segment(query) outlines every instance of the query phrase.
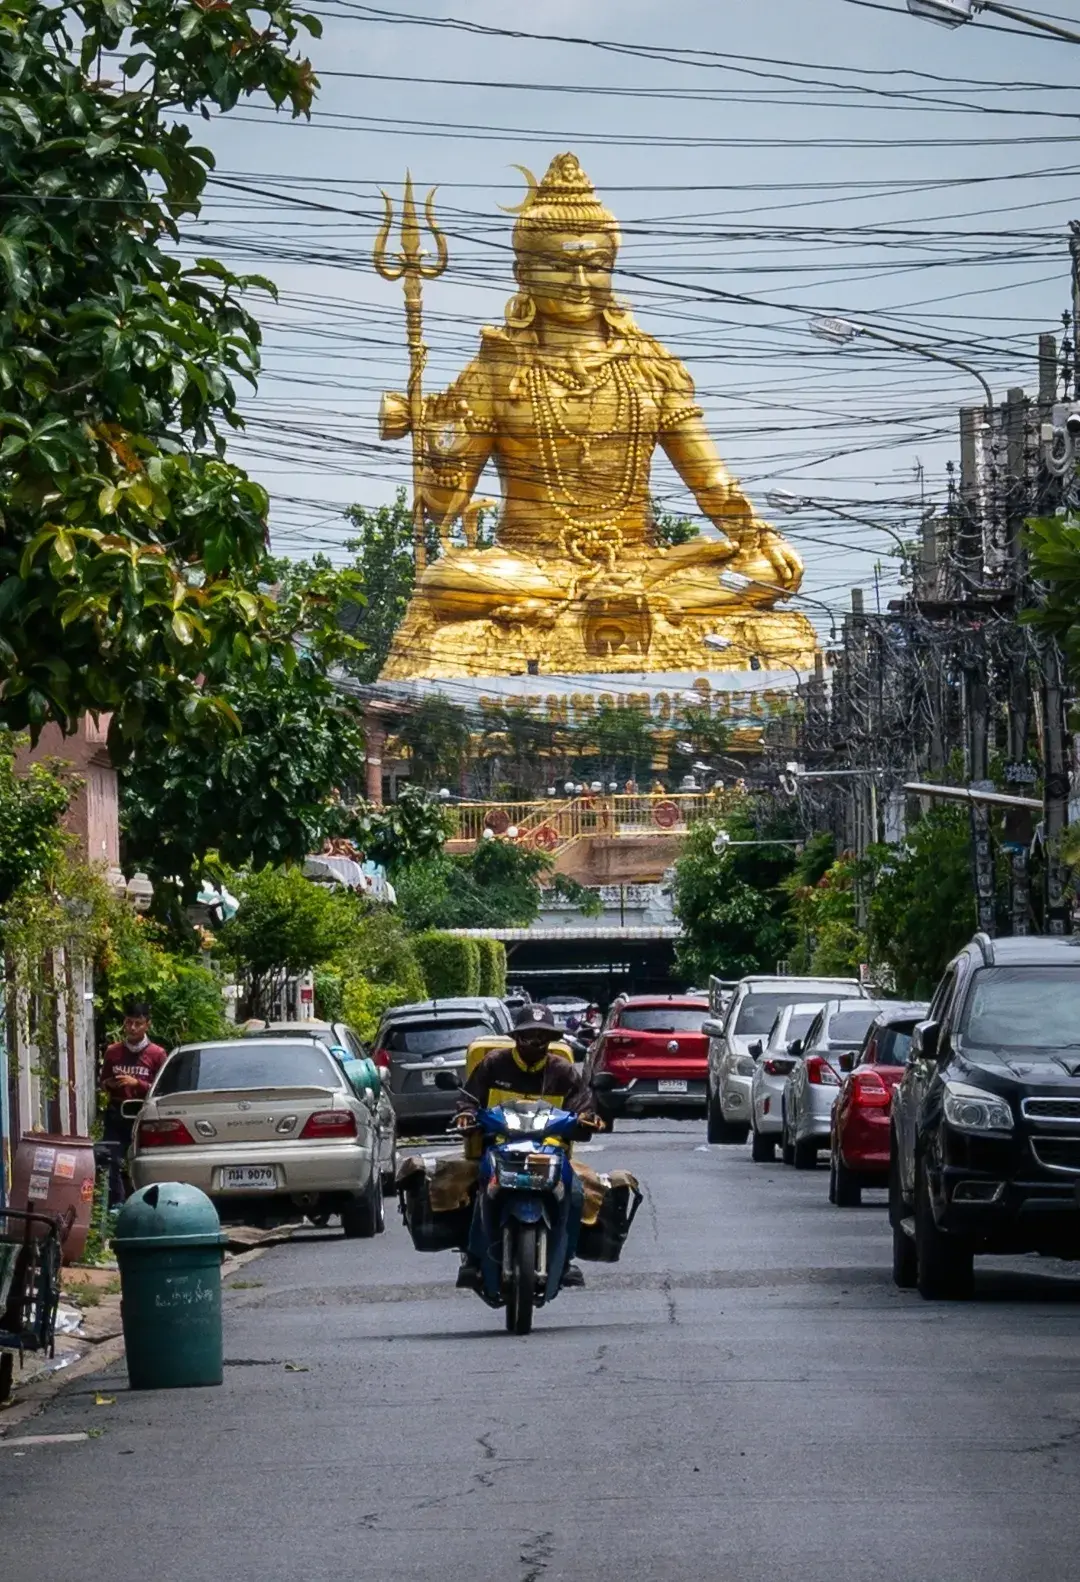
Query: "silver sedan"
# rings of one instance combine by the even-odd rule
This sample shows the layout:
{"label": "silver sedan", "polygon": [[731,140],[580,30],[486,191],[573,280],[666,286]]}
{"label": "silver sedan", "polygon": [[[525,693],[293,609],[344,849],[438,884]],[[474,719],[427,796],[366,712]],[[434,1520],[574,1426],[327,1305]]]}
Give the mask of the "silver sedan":
{"label": "silver sedan", "polygon": [[796,1065],[797,1055],[792,1052],[792,1045],[806,1034],[824,1002],[820,1001],[785,1005],[777,1014],[764,1047],[750,1045],[756,1064],[751,1086],[752,1158],[756,1163],[774,1161],[776,1146],[781,1140],[783,1095],[787,1080]]}
{"label": "silver sedan", "polygon": [[136,1119],[130,1172],[136,1187],[176,1181],[196,1186],[212,1198],[224,1218],[242,1217],[247,1223],[273,1223],[300,1216],[339,1212],[345,1237],[369,1237],[384,1230],[376,1116],[368,1102],[357,1094],[340,1065],[321,1044],[308,1040],[256,1040],[244,1039],[178,1047],[166,1061]]}
{"label": "silver sedan", "polygon": [[832,1109],[839,1091],[842,1071],[848,1069],[874,1017],[883,1009],[883,1003],[865,999],[832,999],[825,1002],[808,1031],[794,1069],[786,1080],[782,1102],[782,1146],[784,1162],[803,1170],[816,1167],[818,1152],[830,1146]]}

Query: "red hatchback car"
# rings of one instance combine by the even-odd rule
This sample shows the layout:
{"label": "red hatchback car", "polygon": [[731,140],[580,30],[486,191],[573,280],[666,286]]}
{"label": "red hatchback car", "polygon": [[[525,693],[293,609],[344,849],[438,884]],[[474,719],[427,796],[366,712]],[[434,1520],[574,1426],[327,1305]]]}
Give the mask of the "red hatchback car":
{"label": "red hatchback car", "polygon": [[891,1092],[905,1071],[914,1027],[928,1015],[928,1005],[918,1002],[900,1002],[885,1007],[875,1018],[850,1069],[843,1078],[832,1112],[829,1200],[840,1207],[859,1206],[863,1187],[888,1187]]}
{"label": "red hatchback car", "polygon": [[705,1114],[708,1040],[701,1027],[710,1014],[708,998],[684,996],[638,996],[624,999],[614,1005],[588,1055],[587,1079],[605,1071],[615,1078],[616,1087],[594,1097],[597,1112],[610,1128],[617,1116],[684,1116]]}

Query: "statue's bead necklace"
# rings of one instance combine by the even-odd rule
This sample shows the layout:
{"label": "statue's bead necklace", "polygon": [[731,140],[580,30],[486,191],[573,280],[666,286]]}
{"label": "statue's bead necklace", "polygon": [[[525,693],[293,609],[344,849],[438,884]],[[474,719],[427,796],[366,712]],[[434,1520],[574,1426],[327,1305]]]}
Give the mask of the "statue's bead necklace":
{"label": "statue's bead necklace", "polygon": [[[541,365],[534,365],[528,382],[539,444],[541,473],[550,503],[565,525],[561,540],[568,555],[584,564],[603,557],[611,564],[623,540],[619,521],[642,488],[640,398],[633,380],[614,358],[596,380],[584,385],[580,377],[559,367],[558,382],[565,389],[592,396],[609,383],[615,384],[615,413],[611,427],[578,435],[562,420],[552,388],[552,375]],[[583,502],[574,492],[564,474],[559,455],[558,437],[580,444],[582,465],[588,465],[590,444],[609,439],[615,434],[628,436],[621,476],[615,488],[595,505]]]}

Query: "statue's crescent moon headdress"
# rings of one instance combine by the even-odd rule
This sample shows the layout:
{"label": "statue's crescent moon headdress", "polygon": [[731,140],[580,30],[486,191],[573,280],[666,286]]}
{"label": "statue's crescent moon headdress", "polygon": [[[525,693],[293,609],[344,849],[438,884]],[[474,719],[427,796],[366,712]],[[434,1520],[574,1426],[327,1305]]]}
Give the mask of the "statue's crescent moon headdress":
{"label": "statue's crescent moon headdress", "polygon": [[518,166],[529,185],[528,193],[521,204],[506,211],[518,215],[513,234],[515,252],[534,250],[543,237],[554,232],[575,232],[602,233],[610,238],[613,250],[617,249],[621,240],[617,220],[600,201],[591,182],[573,153],[563,153],[553,159],[540,184],[525,166]]}

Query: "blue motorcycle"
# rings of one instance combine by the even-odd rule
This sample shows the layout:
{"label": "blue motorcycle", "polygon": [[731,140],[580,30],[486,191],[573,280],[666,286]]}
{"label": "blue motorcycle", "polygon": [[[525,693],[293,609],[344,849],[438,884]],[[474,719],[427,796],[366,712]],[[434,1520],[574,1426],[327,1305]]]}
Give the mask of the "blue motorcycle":
{"label": "blue motorcycle", "polygon": [[492,1308],[506,1307],[506,1329],[517,1336],[530,1334],[535,1308],[553,1301],[560,1288],[580,1222],[582,1195],[571,1165],[571,1142],[578,1128],[594,1129],[591,1118],[571,1114],[543,1099],[512,1101],[477,1113],[476,1124],[483,1146],[469,1250],[481,1267],[479,1294]]}

